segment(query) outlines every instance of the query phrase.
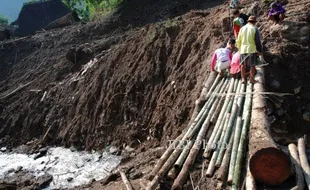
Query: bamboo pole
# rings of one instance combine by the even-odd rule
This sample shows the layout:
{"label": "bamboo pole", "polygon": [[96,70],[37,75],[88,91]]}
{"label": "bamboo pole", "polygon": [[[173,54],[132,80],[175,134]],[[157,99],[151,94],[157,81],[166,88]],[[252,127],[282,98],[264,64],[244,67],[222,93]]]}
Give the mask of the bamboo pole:
{"label": "bamboo pole", "polygon": [[133,190],[133,188],[130,182],[123,171],[119,171],[120,174],[123,182],[124,182],[125,185],[127,190]]}
{"label": "bamboo pole", "polygon": [[225,96],[222,96],[215,110],[215,112],[214,112],[210,122],[215,124],[218,118],[222,107],[223,107],[225,100]]}
{"label": "bamboo pole", "polygon": [[228,116],[229,109],[231,104],[231,100],[228,101],[228,106],[225,108],[223,116],[218,118],[217,122],[208,141],[207,146],[204,152],[203,156],[204,158],[208,158],[210,155],[212,150],[215,150],[216,148],[217,141],[220,137],[221,133],[223,129],[223,125],[224,127]]}
{"label": "bamboo pole", "polygon": [[[173,141],[165,152],[162,156],[157,163],[154,168],[148,176],[147,179],[152,180],[154,177],[160,170],[163,166],[168,167],[170,167],[164,164],[167,162],[172,162],[170,161],[179,155],[181,151],[181,147],[184,145],[182,143],[187,140],[187,137],[190,131],[195,127],[198,122],[198,119],[201,119],[201,117],[204,113],[205,115],[205,110],[201,110],[201,111],[193,123],[189,126],[187,131],[185,130],[186,132],[182,131],[184,132],[178,136],[178,138]],[[166,169],[166,168],[162,170],[163,171],[167,170]]]}
{"label": "bamboo pole", "polygon": [[[235,125],[236,117],[239,113],[238,112],[242,109],[238,109],[241,107],[242,96],[238,95],[240,96],[235,96],[235,97],[231,113],[231,117],[230,118],[227,126],[226,129],[223,133],[223,140],[219,142],[222,144],[227,144],[230,138],[234,125]],[[221,164],[225,151],[224,146],[221,146],[220,151],[219,149],[219,154],[217,158],[216,165],[216,167],[219,167]],[[245,85],[242,85],[241,80],[239,80],[238,85],[238,87],[236,91],[238,93],[242,90],[244,90]]]}
{"label": "bamboo pole", "polygon": [[[239,116],[242,110],[243,97],[245,96],[242,93],[243,93],[245,89],[245,84],[242,84],[239,80],[238,89],[236,93],[237,94],[241,93],[238,97],[235,98],[234,105],[232,109],[232,114],[230,114],[234,117],[230,117],[230,120],[227,127],[228,129],[228,130],[225,135],[226,135],[224,142],[225,144],[228,143],[228,139],[230,138],[230,131],[235,130],[230,128],[234,128],[232,127],[237,126],[236,117]],[[221,164],[222,158],[225,151],[224,152],[224,147],[222,146],[218,156],[217,158],[216,167],[219,167]],[[240,130],[236,133],[235,133],[238,138],[240,135]],[[240,128],[240,126],[239,125],[239,130]],[[239,141],[236,139],[235,139],[235,140]],[[222,143],[221,141],[220,143]],[[240,125],[240,122],[239,124]]]}
{"label": "bamboo pole", "polygon": [[231,155],[232,148],[234,136],[233,137],[234,132],[233,130],[233,133],[230,138],[228,145],[226,148],[225,154],[220,168],[219,170],[218,179],[219,179],[224,182],[227,176],[229,164],[230,159]]}
{"label": "bamboo pole", "polygon": [[[209,155],[211,151],[215,141],[215,138],[221,129],[220,129],[222,124],[225,117],[224,117],[227,113],[227,108],[230,101],[231,100],[229,96],[227,96],[226,95],[224,104],[219,115],[213,131],[209,139],[205,150],[203,155],[205,158],[209,157]],[[230,82],[230,87],[229,85],[228,93],[231,93],[233,89],[234,85],[234,78],[232,78]]]}
{"label": "bamboo pole", "polygon": [[[172,151],[167,152],[167,156],[163,159],[161,161],[152,171],[149,178],[152,179],[148,185],[146,189],[149,190],[154,190],[157,186],[159,182],[159,181],[169,170],[178,158],[180,154],[182,151],[182,145],[183,147],[185,141],[191,139],[194,134],[192,131],[194,131],[198,128],[199,129],[201,124],[204,120],[207,114],[207,108],[209,107],[211,99],[209,99],[209,100],[200,111],[196,118],[195,119],[190,125],[188,129],[180,141],[179,143],[178,141],[177,147],[173,149],[173,145],[172,147],[171,145]],[[217,88],[220,88],[220,85],[218,85]]]}
{"label": "bamboo pole", "polygon": [[[174,165],[175,169],[172,169],[171,174],[175,173],[172,171],[178,171],[185,160],[187,155],[188,155],[190,149],[193,144],[191,143],[188,148],[183,149],[183,150],[180,156]],[[209,110],[209,113],[212,114],[213,114],[213,111],[211,110],[215,110],[216,105],[218,104],[219,98],[220,97],[216,96],[213,95],[211,99],[210,97],[210,104],[208,104],[208,107],[207,110]],[[221,92],[222,94],[227,87],[227,83],[228,85],[229,80],[226,79],[226,80],[221,81],[224,83],[220,83],[220,87],[215,90],[216,93],[219,89],[220,94]],[[170,175],[169,177],[173,178],[174,175]],[[208,108],[210,107],[211,107],[210,110]],[[190,135],[191,137],[191,134]]]}
{"label": "bamboo pole", "polygon": [[[244,106],[243,115],[244,122],[242,128],[240,142],[238,148],[237,156],[235,165],[233,182],[232,186],[232,190],[237,190],[239,187],[239,182],[242,165],[243,157],[243,153],[245,149],[247,134],[248,136],[248,129],[251,117],[252,96],[252,94],[247,94]],[[252,85],[248,83],[246,92],[251,92],[252,90]]]}
{"label": "bamboo pole", "polygon": [[[232,89],[230,93],[229,92],[225,95],[228,99],[228,105],[224,108],[227,109],[227,113],[225,115],[225,120],[223,120],[221,124],[223,129],[223,125],[224,126],[226,127],[228,123],[229,119],[231,115],[231,111],[235,98],[235,96],[230,94],[235,93],[238,87],[238,80],[235,79],[234,82]],[[215,144],[218,143],[219,145],[218,139],[213,139],[213,143],[211,144]],[[222,131],[220,130],[217,131],[218,133],[219,131],[222,136]],[[220,136],[221,138],[223,137],[221,136]],[[231,95],[226,95],[229,94]]]}
{"label": "bamboo pole", "polygon": [[207,117],[202,126],[198,134],[193,146],[190,151],[188,157],[187,157],[183,166],[178,176],[175,180],[173,184],[172,189],[181,189],[181,188],[185,182],[188,176],[189,170],[190,168],[193,164],[201,147],[203,140],[210,125],[210,121],[212,116],[212,114],[215,110],[217,103],[220,100],[217,97],[211,108],[210,112]]}
{"label": "bamboo pole", "polygon": [[170,145],[158,161],[154,167],[154,168],[151,172],[146,178],[147,179],[152,180],[156,174],[161,168],[170,156],[174,150],[178,145],[179,141],[182,137],[184,135],[180,134]]}
{"label": "bamboo pole", "polygon": [[[183,144],[179,145],[179,142],[183,142],[188,138],[186,138],[191,130],[194,128],[201,118],[204,113],[205,115],[205,108],[200,111],[200,112],[197,116],[197,117],[190,126],[187,127],[187,130],[183,131],[182,134],[179,135],[178,138],[173,141],[168,148],[161,157],[157,163],[154,168],[151,172],[146,178],[150,180],[152,180],[154,177],[159,171],[164,164],[173,152],[175,152],[175,150],[177,146],[179,150],[179,147],[184,146],[182,145]],[[207,106],[207,102],[205,106]],[[173,153],[175,154],[177,153]]]}
{"label": "bamboo pole", "polygon": [[192,147],[194,143],[193,141],[189,141],[187,145],[178,159],[175,164],[174,167],[179,169],[182,165],[185,160],[186,157],[190,151],[190,150]]}
{"label": "bamboo pole", "polygon": [[303,172],[301,167],[300,162],[299,156],[298,154],[296,145],[291,143],[291,144],[288,145],[288,147],[290,155],[291,162],[295,172],[296,177],[296,181],[297,187],[293,188],[294,189],[299,190],[303,190],[305,188]]}
{"label": "bamboo pole", "polygon": [[[211,94],[216,88],[217,87],[219,82],[222,81],[220,75],[217,75],[216,79],[215,80],[212,85],[208,91],[208,92],[205,96],[205,98],[209,98]],[[204,93],[201,94],[204,95]],[[206,85],[205,88],[206,90]]]}
{"label": "bamboo pole", "polygon": [[[216,124],[216,120],[217,120],[221,110],[224,104],[225,100],[225,96],[220,96],[222,97],[217,96],[219,99],[220,97],[220,99],[212,116],[210,122],[214,124]],[[224,90],[221,94],[226,93],[229,88],[230,85],[229,84],[230,80],[229,80]]]}
{"label": "bamboo pole", "polygon": [[[208,104],[206,105],[204,117],[202,119],[201,118],[199,122],[188,135],[191,138],[197,133],[200,128],[200,127],[204,121],[210,110],[212,105],[213,105],[214,102],[218,97],[214,95],[213,96],[209,98]],[[222,80],[219,85],[215,90],[215,92],[217,92],[223,89],[221,88],[226,85],[224,84],[228,81],[226,80]]]}
{"label": "bamboo pole", "polygon": [[229,184],[231,184],[233,180],[233,174],[236,160],[238,147],[241,133],[242,125],[242,120],[241,116],[238,116],[236,124],[236,128],[235,130],[233,144],[231,158],[230,162],[229,171],[227,182]]}
{"label": "bamboo pole", "polygon": [[183,142],[185,141],[187,136],[189,133],[195,126],[198,122],[202,115],[205,114],[205,109],[202,109],[198,115],[197,116],[197,117],[190,126],[187,127],[187,130],[183,131],[182,134],[179,135],[178,138],[173,141],[168,148],[161,157],[158,161],[154,168],[151,172],[146,178],[150,180],[152,180],[154,177],[160,170],[167,160],[172,154],[177,155],[176,146],[178,151],[179,150],[181,146],[184,146],[178,142]]}
{"label": "bamboo pole", "polygon": [[[219,150],[219,146],[223,146],[221,145],[223,144],[219,143],[214,143],[214,145],[217,144],[215,148],[215,150],[212,155],[210,162],[207,169],[206,175],[207,177],[211,177],[213,174],[215,168],[215,164],[218,156]],[[226,116],[225,121],[221,127],[219,129],[217,136],[215,137],[216,141],[214,142],[216,142],[218,138],[219,140],[220,143],[221,139],[223,137],[222,133],[223,134],[222,130],[225,131],[226,129],[226,127],[230,117],[230,111],[232,106],[232,102],[229,102],[228,111]]]}
{"label": "bamboo pole", "polygon": [[179,157],[174,165],[174,167],[169,171],[168,176],[169,179],[174,180],[177,176],[177,175],[180,170],[182,166],[182,165],[187,157],[194,143],[195,142],[191,140],[190,142],[189,140],[186,146],[183,150]]}
{"label": "bamboo pole", "polygon": [[[208,100],[200,111],[193,123],[192,123],[190,127],[184,136],[183,140],[186,140],[191,138],[192,136],[193,138],[194,132],[192,131],[197,131],[202,124],[207,115],[208,111],[209,111],[208,108],[210,108],[210,104],[212,103],[212,98],[209,98]],[[216,87],[216,91],[221,88],[221,87],[223,83],[219,83],[221,84]],[[221,82],[223,82],[222,80]]]}
{"label": "bamboo pole", "polygon": [[[206,102],[201,110],[200,110],[198,115],[194,113],[192,114],[196,116],[194,120],[189,123],[189,127],[187,131],[184,136],[188,136],[188,135],[193,129],[201,119],[201,117],[205,115],[206,113],[206,109],[208,106],[210,102],[210,97],[207,102]],[[218,75],[215,80],[211,87],[210,88],[210,89],[207,95],[206,94],[206,98],[210,96],[209,95],[216,85],[217,88],[218,87],[220,86],[215,84],[218,84],[220,77],[219,75]],[[202,91],[201,96],[204,95],[204,91],[203,93]]]}
{"label": "bamboo pole", "polygon": [[210,91],[213,91],[213,89],[218,82],[220,78],[220,74],[219,76],[216,72],[211,72],[208,77],[207,81],[204,84],[204,86],[201,92],[200,96],[195,102],[195,107],[190,120],[190,124],[196,118],[201,108],[201,104],[206,100]]}
{"label": "bamboo pole", "polygon": [[173,165],[180,154],[182,150],[182,139],[181,141],[178,145],[178,146],[173,152],[161,168],[152,180],[148,185],[146,189],[147,190],[152,190],[156,189],[156,188],[159,183],[160,179],[164,178],[163,177],[169,170]]}
{"label": "bamboo pole", "polygon": [[[205,152],[209,152],[212,145],[213,140],[220,125],[222,124],[224,116],[226,115],[227,111],[227,107],[229,103],[230,99],[228,96],[224,96],[222,97],[226,99],[225,100],[220,112],[219,115],[218,114],[215,113],[212,117],[211,122],[212,120],[215,121],[217,119],[217,121],[215,125],[214,129],[208,141],[208,144],[206,148]],[[227,93],[231,93],[233,91],[234,87],[234,79],[233,77],[230,81],[230,84]],[[217,114],[218,118],[215,118]]]}
{"label": "bamboo pole", "polygon": [[302,170],[307,184],[308,189],[310,189],[310,169],[306,154],[305,149],[305,139],[302,137],[298,139],[298,149],[300,161]]}

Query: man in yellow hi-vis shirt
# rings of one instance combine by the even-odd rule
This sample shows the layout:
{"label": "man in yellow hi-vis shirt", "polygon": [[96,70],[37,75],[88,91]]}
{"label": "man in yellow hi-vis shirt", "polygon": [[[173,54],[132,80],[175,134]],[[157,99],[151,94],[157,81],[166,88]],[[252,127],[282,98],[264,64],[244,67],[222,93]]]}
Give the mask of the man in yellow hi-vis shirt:
{"label": "man in yellow hi-vis shirt", "polygon": [[241,28],[236,43],[240,53],[241,65],[241,69],[242,83],[246,83],[246,71],[249,67],[250,69],[250,82],[254,84],[254,76],[256,71],[255,67],[258,63],[258,55],[262,55],[262,46],[259,32],[256,26],[255,25],[257,21],[255,16],[250,16],[248,20],[246,25]]}

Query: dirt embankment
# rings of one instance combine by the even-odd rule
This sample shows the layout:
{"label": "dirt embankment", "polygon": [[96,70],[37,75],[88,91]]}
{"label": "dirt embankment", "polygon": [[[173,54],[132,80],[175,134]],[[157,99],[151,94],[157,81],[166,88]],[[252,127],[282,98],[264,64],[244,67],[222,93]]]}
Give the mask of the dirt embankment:
{"label": "dirt embankment", "polygon": [[[27,142],[33,138],[42,138],[47,131],[46,143],[79,146],[87,149],[96,148],[102,148],[111,143],[118,145],[128,144],[133,147],[148,139],[151,145],[155,145],[177,135],[184,128],[190,112],[209,70],[206,60],[212,49],[224,40],[222,36],[214,38],[214,30],[218,30],[222,23],[210,30],[210,23],[214,23],[208,12],[193,12],[175,19],[123,32],[124,28],[117,30],[110,30],[107,26],[110,21],[73,26],[62,29],[37,34],[29,38],[10,43],[4,43],[0,53],[2,62],[1,67],[1,118],[1,124],[0,135],[3,145],[12,146]],[[69,48],[72,53],[67,55],[69,59],[77,50],[76,59],[71,62],[65,58]],[[96,58],[95,63],[87,68],[85,64],[92,58]],[[102,30],[107,32],[102,36]]]}
{"label": "dirt embankment", "polygon": [[[165,21],[148,25],[146,20],[138,18],[151,12],[132,11],[135,15],[126,20],[121,8],[105,21],[74,26],[37,34],[28,39],[4,44],[0,52],[1,59],[0,88],[0,145],[13,146],[26,142],[34,138],[41,138],[49,131],[44,143],[79,147],[87,149],[101,149],[112,143],[118,146],[125,144],[135,147],[140,147],[140,151],[163,144],[176,137],[188,123],[196,98],[198,97],[204,81],[208,75],[210,55],[219,45],[224,43],[231,31],[227,5],[213,7],[218,1],[201,2],[191,6],[191,1],[173,1],[169,3],[163,0],[151,4],[154,10],[168,3],[167,10],[160,9],[158,18],[149,13],[150,23],[164,19]],[[270,117],[274,116],[276,120],[272,129],[278,142],[288,143],[287,136],[294,137],[305,131],[309,123],[302,116],[309,111],[309,72],[309,48],[300,41],[303,36],[288,34],[286,24],[298,30],[307,25],[305,21],[296,19],[294,14],[301,11],[306,12],[307,5],[290,6],[290,1],[287,6],[293,14],[276,31],[264,18],[268,6],[260,3],[258,10],[265,51],[265,60],[271,64],[267,67],[267,83],[270,91],[290,93],[302,86],[295,95],[279,99],[270,96]],[[156,157],[152,154],[148,159],[143,153],[131,162],[131,169],[145,172]],[[202,11],[191,11],[185,15],[180,15],[191,8],[208,5],[214,8]],[[194,171],[193,180],[199,182],[201,169]],[[182,9],[179,2],[186,4],[187,8]],[[296,134],[295,125],[301,126]],[[181,11],[172,14],[173,8]],[[181,14],[172,20],[166,19]],[[212,184],[203,188],[213,187]],[[128,5],[127,10],[134,5]],[[138,10],[147,5],[142,5]],[[206,179],[206,184],[211,182]],[[86,64],[92,59],[92,63]]]}
{"label": "dirt embankment", "polygon": [[266,51],[265,58],[271,64],[266,67],[267,72],[266,75],[268,91],[283,93],[290,93],[291,95],[281,97],[272,95],[268,97],[269,110],[268,111],[272,125],[273,136],[275,140],[281,144],[289,145],[287,143],[295,142],[297,137],[306,133],[309,135],[310,109],[310,90],[308,82],[310,79],[310,67],[308,63],[310,62],[310,52],[309,48],[310,28],[309,11],[310,5],[308,1],[286,1],[285,6],[287,12],[285,20],[279,25],[273,25],[264,21],[261,31]]}

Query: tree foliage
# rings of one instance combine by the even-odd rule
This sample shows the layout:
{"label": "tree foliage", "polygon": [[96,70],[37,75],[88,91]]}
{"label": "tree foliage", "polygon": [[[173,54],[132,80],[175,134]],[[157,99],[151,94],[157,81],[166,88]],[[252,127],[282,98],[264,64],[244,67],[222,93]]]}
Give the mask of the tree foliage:
{"label": "tree foliage", "polygon": [[123,0],[62,0],[67,7],[68,7],[72,10],[76,11],[82,19],[87,20],[89,20],[100,17],[106,14],[117,7],[122,1]]}
{"label": "tree foliage", "polygon": [[47,1],[51,1],[49,0],[28,0],[27,2],[23,3],[23,5],[27,5],[32,4],[39,3]]}
{"label": "tree foliage", "polygon": [[8,20],[5,16],[1,15],[0,16],[0,24],[8,25],[6,24],[8,24]]}

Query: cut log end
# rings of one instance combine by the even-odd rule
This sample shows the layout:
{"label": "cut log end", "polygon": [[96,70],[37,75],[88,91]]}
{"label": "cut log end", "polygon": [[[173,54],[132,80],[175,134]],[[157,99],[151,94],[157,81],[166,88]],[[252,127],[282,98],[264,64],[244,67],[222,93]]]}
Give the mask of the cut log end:
{"label": "cut log end", "polygon": [[290,161],[288,157],[285,153],[278,149],[273,147],[268,147],[270,148],[265,148],[258,151],[254,154],[252,156],[250,159],[250,169],[251,173],[256,180],[265,184],[270,185],[278,185],[285,181],[290,175],[291,169],[291,165]]}
{"label": "cut log end", "polygon": [[178,174],[180,170],[180,166],[176,165],[169,171],[169,172],[167,176],[168,179],[171,180],[175,180],[177,176],[177,174]]}

